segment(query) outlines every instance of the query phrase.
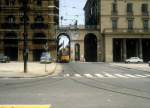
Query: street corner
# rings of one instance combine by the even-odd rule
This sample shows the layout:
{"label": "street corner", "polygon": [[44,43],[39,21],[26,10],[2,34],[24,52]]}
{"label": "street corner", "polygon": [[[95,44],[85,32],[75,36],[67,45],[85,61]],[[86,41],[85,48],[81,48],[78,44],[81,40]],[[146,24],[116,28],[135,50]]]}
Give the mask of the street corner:
{"label": "street corner", "polygon": [[150,72],[150,68],[149,64],[145,63],[139,63],[141,64],[137,63],[109,63],[110,66],[115,66],[128,69],[132,69],[140,71],[149,72]]}
{"label": "street corner", "polygon": [[23,68],[24,70],[23,64],[22,62],[11,62],[13,63],[5,64],[0,64],[0,78],[32,78],[45,77],[51,75],[53,75],[55,72],[56,66],[57,64],[55,62],[47,64],[43,64],[36,62],[28,62],[27,67],[27,72],[24,72]]}

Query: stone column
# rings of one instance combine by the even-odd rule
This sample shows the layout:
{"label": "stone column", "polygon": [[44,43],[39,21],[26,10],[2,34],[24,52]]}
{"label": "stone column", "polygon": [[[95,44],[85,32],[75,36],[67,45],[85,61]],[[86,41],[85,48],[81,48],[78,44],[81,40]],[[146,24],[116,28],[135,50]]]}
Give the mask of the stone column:
{"label": "stone column", "polygon": [[137,40],[136,43],[136,55],[138,58],[139,54],[139,40]]}
{"label": "stone column", "polygon": [[126,43],[126,39],[123,39],[123,60],[126,60],[127,56],[127,52]]}
{"label": "stone column", "polygon": [[[23,41],[19,41],[18,44],[18,61],[23,61]],[[20,39],[23,39],[22,33],[21,32],[19,33]]]}
{"label": "stone column", "polygon": [[123,38],[121,41],[121,61],[124,61],[123,54]]}
{"label": "stone column", "polygon": [[102,39],[98,38],[97,43],[97,61],[102,61],[101,58],[101,52],[102,54],[101,47],[101,40]]}
{"label": "stone column", "polygon": [[113,40],[112,37],[106,37],[105,42],[105,58],[106,62],[113,62],[113,54],[112,41]]}
{"label": "stone column", "polygon": [[143,53],[142,44],[142,39],[139,39],[139,57],[142,58],[143,58],[143,54],[142,51]]}

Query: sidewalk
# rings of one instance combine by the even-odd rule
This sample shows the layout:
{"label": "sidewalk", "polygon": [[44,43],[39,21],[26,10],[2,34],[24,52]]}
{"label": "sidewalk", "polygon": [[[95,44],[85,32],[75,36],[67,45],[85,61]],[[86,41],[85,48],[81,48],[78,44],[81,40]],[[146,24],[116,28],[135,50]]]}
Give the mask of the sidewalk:
{"label": "sidewalk", "polygon": [[129,63],[131,64],[123,63],[110,63],[110,65],[124,67],[122,68],[126,68],[138,70],[148,72],[150,72],[150,65],[149,67],[148,63],[139,64],[135,64]]}
{"label": "sidewalk", "polygon": [[42,77],[53,74],[55,70],[56,66],[56,63],[44,64],[42,64],[38,62],[28,62],[27,65],[27,71],[28,69],[27,73],[24,73],[24,63],[22,62],[11,62],[9,63],[0,63],[0,78],[5,78],[3,77],[8,78],[31,78]]}

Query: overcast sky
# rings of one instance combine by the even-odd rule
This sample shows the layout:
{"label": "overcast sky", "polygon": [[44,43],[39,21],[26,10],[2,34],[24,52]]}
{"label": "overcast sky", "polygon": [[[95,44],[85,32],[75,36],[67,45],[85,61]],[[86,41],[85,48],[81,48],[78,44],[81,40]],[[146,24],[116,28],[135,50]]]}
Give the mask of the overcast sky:
{"label": "overcast sky", "polygon": [[[82,25],[84,24],[84,13],[83,9],[85,4],[87,0],[60,0],[60,17],[63,16],[62,24],[65,25],[74,24],[76,19],[77,21],[78,19],[78,26],[79,24]],[[61,20],[60,23],[61,25]]]}

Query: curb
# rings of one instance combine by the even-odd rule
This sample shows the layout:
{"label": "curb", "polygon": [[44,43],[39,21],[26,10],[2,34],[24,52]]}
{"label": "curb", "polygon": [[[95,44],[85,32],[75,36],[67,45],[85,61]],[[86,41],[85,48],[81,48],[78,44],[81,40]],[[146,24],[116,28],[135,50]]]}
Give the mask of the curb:
{"label": "curb", "polygon": [[30,76],[29,77],[23,76],[25,77],[19,76],[9,76],[11,77],[0,76],[0,78],[10,78],[14,79],[17,78],[15,79],[19,78],[23,79],[28,78],[41,78],[52,75],[52,73],[53,75],[56,69],[57,65],[55,62],[54,65],[55,65],[53,70],[51,70],[53,71],[44,75]]}
{"label": "curb", "polygon": [[134,68],[121,66],[113,64],[111,64],[109,65],[115,66],[126,69],[130,69],[139,71],[146,72],[150,72],[150,71],[142,70]]}

